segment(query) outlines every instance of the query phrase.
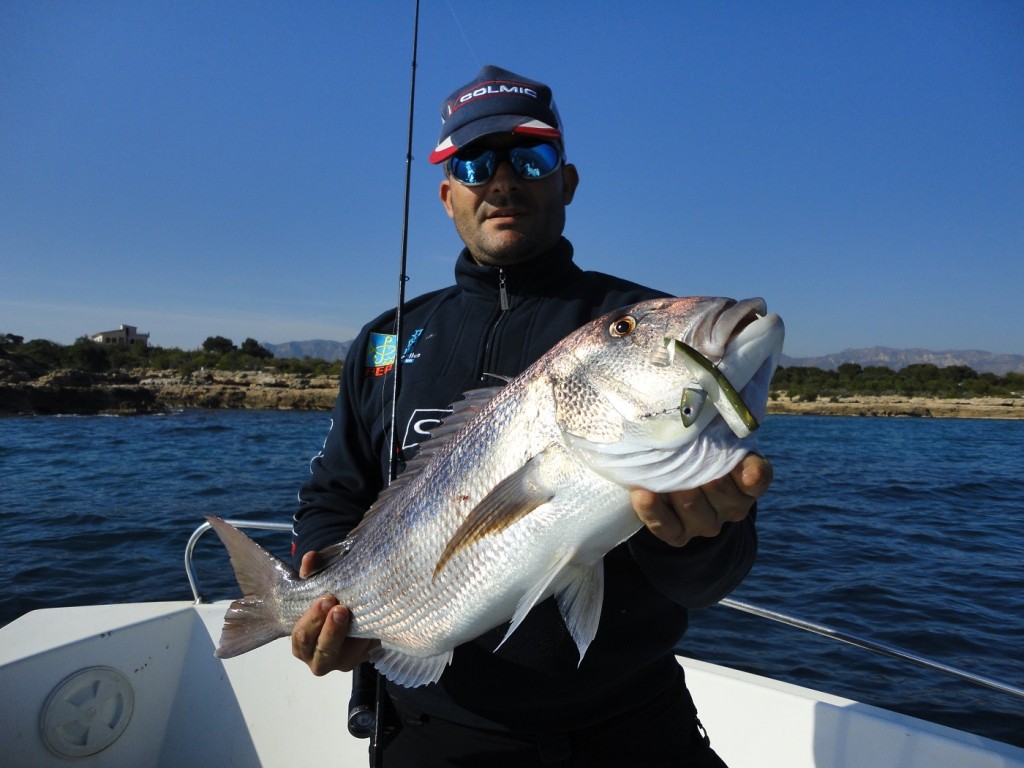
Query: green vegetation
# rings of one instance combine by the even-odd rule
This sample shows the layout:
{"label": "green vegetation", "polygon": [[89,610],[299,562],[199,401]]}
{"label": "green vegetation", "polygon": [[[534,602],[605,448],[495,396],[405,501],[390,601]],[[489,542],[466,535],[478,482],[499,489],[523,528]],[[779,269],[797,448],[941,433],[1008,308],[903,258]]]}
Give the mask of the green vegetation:
{"label": "green vegetation", "polygon": [[966,366],[939,367],[931,364],[913,364],[896,371],[887,367],[875,366],[864,367],[854,363],[841,364],[835,371],[808,367],[779,368],[773,378],[771,388],[774,396],[781,392],[805,401],[813,401],[819,398],[833,398],[863,395],[891,395],[945,398],[997,397],[1020,396],[1024,389],[1024,374],[1010,372],[1002,376],[991,373],[979,373]]}
{"label": "green vegetation", "polygon": [[[30,368],[38,375],[60,368],[99,372],[127,369],[161,370],[187,374],[201,370],[240,371],[272,371],[314,376],[339,376],[342,361],[328,362],[318,358],[278,358],[250,337],[239,346],[223,336],[211,336],[204,341],[201,349],[188,351],[177,348],[146,347],[95,343],[85,336],[66,346],[43,340],[26,341],[13,334],[0,334],[0,361],[6,359],[23,368]],[[773,397],[784,391],[791,397],[805,401],[863,395],[890,395],[944,398],[999,397],[1021,396],[1024,391],[1024,374],[1011,372],[1001,376],[991,373],[979,373],[966,366],[939,367],[929,364],[909,365],[897,371],[886,367],[846,363],[833,370],[797,366],[778,368],[772,382]]]}
{"label": "green vegetation", "polygon": [[173,371],[186,374],[205,369],[228,371],[272,371],[314,376],[338,376],[342,366],[342,361],[329,362],[318,358],[278,358],[252,338],[247,338],[239,348],[229,339],[219,336],[206,338],[201,349],[188,351],[175,348],[97,343],[83,336],[70,345],[61,345],[45,340],[24,341],[23,337],[12,334],[0,334],[0,360],[6,359],[22,368],[30,368],[40,375],[52,370],[64,368],[97,373],[122,369],[143,369]]}

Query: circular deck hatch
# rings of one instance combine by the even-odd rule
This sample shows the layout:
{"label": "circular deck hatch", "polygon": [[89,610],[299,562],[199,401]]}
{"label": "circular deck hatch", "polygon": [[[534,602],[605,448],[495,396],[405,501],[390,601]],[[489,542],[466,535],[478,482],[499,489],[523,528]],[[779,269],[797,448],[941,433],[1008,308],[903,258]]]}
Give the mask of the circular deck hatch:
{"label": "circular deck hatch", "polygon": [[134,709],[134,692],[127,678],[119,671],[110,667],[97,666],[83,669],[68,677],[52,691],[43,707],[40,722],[41,734],[44,744],[56,755],[68,758],[81,758],[101,752],[117,741],[128,725]]}

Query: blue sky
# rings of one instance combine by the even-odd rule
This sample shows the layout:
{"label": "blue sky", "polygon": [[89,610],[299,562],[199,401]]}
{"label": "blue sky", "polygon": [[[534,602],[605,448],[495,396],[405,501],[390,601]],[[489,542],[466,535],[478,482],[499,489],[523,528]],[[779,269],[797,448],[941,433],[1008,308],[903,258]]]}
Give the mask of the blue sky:
{"label": "blue sky", "polygon": [[[787,353],[801,357],[872,345],[1024,352],[1024,3],[994,0],[912,2],[501,2],[421,0],[409,240],[409,295],[447,285],[460,244],[436,197],[440,172],[425,161],[438,133],[440,100],[489,62],[552,84],[567,131],[567,151],[583,178],[566,229],[582,266],[625,276],[676,294],[760,295],[787,320]],[[0,332],[69,343],[81,335],[129,324],[151,333],[153,344],[196,348],[210,335],[275,342],[319,338],[346,340],[398,297],[414,2],[196,2],[0,0]]]}

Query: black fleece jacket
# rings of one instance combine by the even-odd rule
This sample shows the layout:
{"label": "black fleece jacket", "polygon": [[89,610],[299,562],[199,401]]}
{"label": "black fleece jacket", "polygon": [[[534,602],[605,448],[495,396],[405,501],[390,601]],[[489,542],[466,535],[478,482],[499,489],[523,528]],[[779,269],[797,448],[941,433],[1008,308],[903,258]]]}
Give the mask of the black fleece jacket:
{"label": "black fleece jacket", "polygon": [[[403,317],[403,337],[397,347],[382,345],[379,335],[393,334],[394,310],[367,324],[353,344],[343,370],[331,428],[321,453],[311,462],[312,476],[301,490],[293,541],[296,565],[304,553],[339,541],[353,528],[387,482],[392,377],[384,375],[396,352],[402,364],[396,423],[400,446],[399,467],[463,391],[501,383],[486,374],[510,377],[521,372],[564,336],[594,318],[619,307],[666,294],[600,273],[582,271],[573,261],[573,247],[564,238],[550,252],[527,263],[502,269],[477,265],[464,250],[457,261],[454,286],[407,301]],[[498,652],[493,652],[508,627],[503,625],[456,649],[453,662],[437,684],[411,689],[388,685],[399,706],[470,725],[532,732],[563,731],[608,719],[647,701],[679,677],[673,650],[687,626],[687,608],[709,605],[727,595],[747,575],[757,551],[753,513],[741,523],[726,525],[718,537],[694,540],[682,548],[670,548],[644,529],[605,556],[605,595],[599,629],[582,663],[552,598],[539,604]]]}

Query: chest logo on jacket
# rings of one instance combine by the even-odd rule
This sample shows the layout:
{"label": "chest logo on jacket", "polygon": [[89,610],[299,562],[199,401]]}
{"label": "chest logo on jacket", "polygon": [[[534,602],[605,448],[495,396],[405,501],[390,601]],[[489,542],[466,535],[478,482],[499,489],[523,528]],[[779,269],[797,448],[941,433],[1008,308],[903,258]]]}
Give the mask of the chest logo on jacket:
{"label": "chest logo on jacket", "polygon": [[414,363],[420,356],[419,352],[414,354],[413,349],[425,330],[421,328],[414,331],[408,341],[405,348],[402,353],[400,361],[404,364]]}
{"label": "chest logo on jacket", "polygon": [[414,410],[407,424],[402,443],[403,451],[410,450],[415,447],[421,442],[429,438],[431,431],[441,424],[443,420],[452,413],[452,408],[419,408]]}
{"label": "chest logo on jacket", "polygon": [[[383,377],[392,370],[398,357],[397,352],[397,336],[393,334],[370,333],[367,345],[364,372],[365,377]],[[420,357],[419,353],[414,353],[413,349],[425,329],[414,330],[401,355],[401,362],[408,364],[414,362]]]}

